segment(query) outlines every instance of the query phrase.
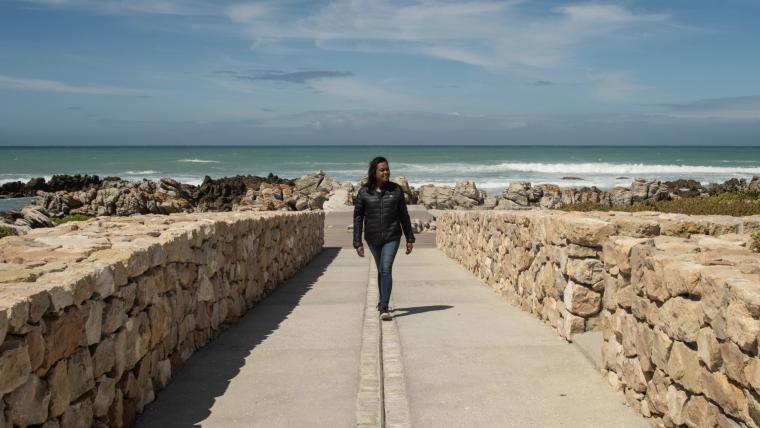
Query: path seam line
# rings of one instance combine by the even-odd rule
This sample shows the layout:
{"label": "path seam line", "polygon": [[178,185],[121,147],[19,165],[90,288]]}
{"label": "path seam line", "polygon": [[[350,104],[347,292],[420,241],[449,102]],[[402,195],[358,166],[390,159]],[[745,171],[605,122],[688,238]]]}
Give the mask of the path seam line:
{"label": "path seam line", "polygon": [[356,427],[367,428],[382,428],[385,424],[385,418],[383,390],[382,337],[382,331],[379,324],[379,318],[375,306],[379,296],[377,287],[376,274],[373,282],[372,265],[370,260],[370,271],[368,276],[363,325],[361,350],[360,355],[360,368],[359,387],[356,404]]}

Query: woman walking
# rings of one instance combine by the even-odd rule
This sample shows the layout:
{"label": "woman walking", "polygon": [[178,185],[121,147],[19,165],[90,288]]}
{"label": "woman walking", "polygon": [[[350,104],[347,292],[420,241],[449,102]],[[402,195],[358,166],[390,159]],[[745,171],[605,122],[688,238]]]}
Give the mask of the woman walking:
{"label": "woman walking", "polygon": [[384,157],[377,157],[370,161],[366,185],[361,187],[355,200],[354,205],[353,245],[359,256],[364,257],[364,248],[362,242],[362,230],[377,267],[380,298],[377,307],[383,320],[391,320],[388,308],[392,287],[392,265],[399,247],[402,229],[406,239],[406,254],[410,254],[415,240],[402,188],[397,184],[389,181],[390,173],[388,162]]}

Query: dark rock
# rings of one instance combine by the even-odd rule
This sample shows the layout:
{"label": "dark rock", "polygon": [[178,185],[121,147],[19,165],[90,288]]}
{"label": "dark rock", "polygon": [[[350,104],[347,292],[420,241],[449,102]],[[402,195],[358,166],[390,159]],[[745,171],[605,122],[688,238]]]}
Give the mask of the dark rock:
{"label": "dark rock", "polygon": [[749,190],[749,187],[745,179],[739,179],[733,178],[721,183],[711,183],[706,187],[710,195],[714,195],[722,193],[731,192],[740,192]]}
{"label": "dark rock", "polygon": [[199,211],[231,211],[234,205],[239,204],[249,188],[258,191],[262,183],[275,184],[284,184],[293,185],[293,180],[282,179],[270,173],[266,178],[248,175],[244,176],[240,175],[232,177],[226,177],[218,179],[212,179],[207,175],[201,185],[194,189],[192,193],[193,200],[196,204]]}
{"label": "dark rock", "polygon": [[663,183],[667,188],[668,192],[672,195],[679,197],[694,197],[699,196],[707,190],[697,181],[690,179],[680,179],[673,181],[668,181]]}

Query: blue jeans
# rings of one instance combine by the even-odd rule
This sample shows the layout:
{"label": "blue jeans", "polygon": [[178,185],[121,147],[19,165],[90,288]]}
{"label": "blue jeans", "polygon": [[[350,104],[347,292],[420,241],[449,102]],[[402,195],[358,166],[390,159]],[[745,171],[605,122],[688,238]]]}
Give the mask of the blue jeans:
{"label": "blue jeans", "polygon": [[399,247],[400,240],[394,240],[381,245],[376,245],[368,244],[370,250],[376,263],[378,274],[378,285],[380,296],[380,302],[381,310],[388,307],[392,288],[392,265]]}

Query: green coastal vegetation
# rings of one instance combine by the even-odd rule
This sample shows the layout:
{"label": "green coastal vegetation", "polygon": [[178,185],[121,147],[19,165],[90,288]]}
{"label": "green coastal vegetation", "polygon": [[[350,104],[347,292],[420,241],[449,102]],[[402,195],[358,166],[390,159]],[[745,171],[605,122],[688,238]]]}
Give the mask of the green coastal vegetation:
{"label": "green coastal vegetation", "polygon": [[595,203],[579,203],[564,206],[558,209],[565,211],[617,211],[630,212],[653,211],[668,213],[676,213],[692,215],[722,215],[739,216],[760,215],[760,192],[745,192],[737,192],[723,193],[711,196],[682,198],[670,200],[640,202],[628,207],[610,207]]}
{"label": "green coastal vegetation", "polygon": [[53,218],[51,219],[54,224],[58,225],[70,222],[77,221],[85,221],[90,219],[94,217],[82,214],[72,214],[68,215],[58,218]]}
{"label": "green coastal vegetation", "polygon": [[0,227],[0,239],[4,238],[4,237],[13,235],[12,231],[10,229],[2,227]]}

